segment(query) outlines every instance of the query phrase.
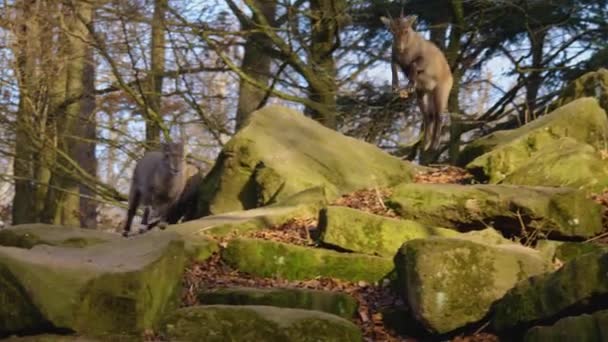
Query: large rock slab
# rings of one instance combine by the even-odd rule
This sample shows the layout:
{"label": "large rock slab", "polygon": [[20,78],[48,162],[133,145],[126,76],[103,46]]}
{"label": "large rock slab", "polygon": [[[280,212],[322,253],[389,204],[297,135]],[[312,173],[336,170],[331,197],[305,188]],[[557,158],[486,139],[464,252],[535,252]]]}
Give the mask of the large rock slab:
{"label": "large rock slab", "polygon": [[586,254],[567,263],[556,272],[530,278],[521,282],[507,293],[501,300],[496,303],[492,320],[492,324],[495,329],[501,332],[524,329],[540,321],[552,321],[568,315],[569,310],[574,309],[584,312],[586,308],[591,308],[605,301],[608,296],[608,252],[603,254],[592,253]]}
{"label": "large rock slab", "polygon": [[406,300],[411,311],[430,332],[443,334],[483,319],[489,312],[493,302],[501,297],[518,282],[530,276],[550,271],[550,264],[534,250],[510,243],[491,245],[482,244],[462,239],[440,238],[411,240],[402,246],[394,260],[398,278],[398,293]]}
{"label": "large rock slab", "polygon": [[451,184],[404,184],[395,188],[387,204],[405,219],[411,219],[430,226],[453,228],[463,231],[483,228],[489,225],[505,233],[513,234],[521,231],[523,222],[528,229],[537,229],[551,237],[586,238],[602,232],[602,208],[598,203],[586,197],[584,193],[574,189],[564,188],[534,187],[503,185],[476,185],[470,186]]}
{"label": "large rock slab", "polygon": [[344,293],[305,289],[293,288],[258,288],[236,287],[228,287],[226,288],[220,288],[204,290],[199,293],[198,298],[200,303],[210,305],[216,304],[229,305],[259,305],[279,307],[321,311],[325,312],[349,319],[353,317],[357,311],[358,303],[356,299]]}
{"label": "large rock slab", "polygon": [[0,247],[0,304],[0,331],[7,333],[16,332],[40,331],[52,326],[94,336],[139,334],[146,329],[155,327],[164,313],[178,306],[181,278],[185,260],[183,242],[174,234],[163,232],[164,234],[147,234],[129,239],[123,239],[82,248],[72,248],[41,245],[28,249],[9,247]]}
{"label": "large rock slab", "polygon": [[501,181],[509,174],[525,163],[540,150],[546,146],[555,144],[558,139],[569,137],[598,148],[602,148],[608,135],[608,118],[596,99],[588,97],[575,100],[542,117],[535,120],[517,129],[505,131],[499,131],[477,140],[468,145],[462,152],[461,163],[466,163],[466,168],[478,178],[493,183]]}
{"label": "large rock slab", "polygon": [[531,329],[526,333],[523,340],[526,342],[565,341],[583,341],[587,342],[604,341],[608,341],[608,309],[590,314],[585,314],[578,316],[564,318],[558,321],[554,324],[550,326],[538,326]]}
{"label": "large rock slab", "polygon": [[587,97],[596,97],[604,110],[608,111],[608,69],[604,68],[601,68],[596,71],[589,72],[579,77],[564,88],[558,99],[551,104],[550,108],[557,108],[580,98]]}
{"label": "large rock slab", "polygon": [[319,228],[321,232],[320,239],[323,243],[339,247],[343,249],[355,252],[389,257],[393,257],[401,245],[405,242],[413,239],[440,236],[448,237],[459,234],[453,230],[433,227],[421,224],[415,221],[395,219],[372,214],[346,207],[329,206],[320,213]]}
{"label": "large rock slab", "polygon": [[298,246],[263,240],[239,238],[230,241],[222,253],[222,258],[231,266],[241,271],[263,277],[273,277],[291,280],[306,280],[321,277],[328,277],[352,281],[361,281],[376,282],[382,279],[394,269],[391,259],[360,254],[348,253],[340,253],[335,251]]}
{"label": "large rock slab", "polygon": [[46,224],[24,224],[22,225],[10,226],[4,229],[0,230],[0,246],[9,246],[25,248],[31,248],[37,245],[43,244],[55,246],[74,247],[83,247],[100,243],[114,241],[122,238],[121,235],[104,232],[97,230]]}
{"label": "large rock slab", "polygon": [[559,260],[561,263],[570,261],[576,258],[589,253],[597,253],[599,254],[608,252],[608,245],[600,243],[590,242],[575,242],[563,241],[541,240],[537,242],[536,249],[540,251],[544,256],[550,260]]}
{"label": "large rock slab", "polygon": [[279,308],[267,306],[231,306],[213,305],[185,308],[179,309],[167,319],[164,327],[167,338],[171,341],[195,341],[218,342],[230,341],[307,342],[319,341],[352,342],[359,342],[363,340],[359,328],[352,323],[342,318],[322,312],[306,310]]}
{"label": "large rock slab", "polygon": [[199,213],[201,216],[254,208],[278,202],[303,190],[318,186],[324,187],[327,195],[330,200],[344,193],[371,186],[385,186],[411,181],[415,166],[389,155],[371,144],[369,144],[343,135],[326,127],[294,110],[279,106],[268,106],[253,113],[246,124],[224,147],[211,171],[202,183]]}
{"label": "large rock slab", "polygon": [[571,138],[562,138],[551,145],[545,146],[505,177],[500,183],[505,184],[512,184],[538,186],[569,187],[585,190],[589,192],[601,192],[608,187],[608,161],[591,145],[581,143]]}

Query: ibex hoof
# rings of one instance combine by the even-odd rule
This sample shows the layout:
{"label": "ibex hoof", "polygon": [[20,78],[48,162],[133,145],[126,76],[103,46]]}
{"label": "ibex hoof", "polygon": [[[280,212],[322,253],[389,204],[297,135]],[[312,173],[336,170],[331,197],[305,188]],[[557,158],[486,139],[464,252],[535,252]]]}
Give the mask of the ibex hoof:
{"label": "ibex hoof", "polygon": [[143,234],[147,232],[149,230],[145,228],[140,228],[139,231],[140,234]]}
{"label": "ibex hoof", "polygon": [[164,230],[168,225],[168,223],[166,222],[160,222],[158,225],[159,229]]}
{"label": "ibex hoof", "polygon": [[126,238],[127,237],[129,236],[129,231],[123,231],[122,236]]}

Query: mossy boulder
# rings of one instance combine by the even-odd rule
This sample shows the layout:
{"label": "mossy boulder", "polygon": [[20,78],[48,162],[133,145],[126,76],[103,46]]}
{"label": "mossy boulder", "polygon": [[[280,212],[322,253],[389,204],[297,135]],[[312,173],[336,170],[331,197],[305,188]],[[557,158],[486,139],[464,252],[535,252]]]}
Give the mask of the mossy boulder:
{"label": "mossy boulder", "polygon": [[569,187],[586,190],[588,192],[601,192],[608,187],[608,161],[591,145],[581,143],[571,138],[563,138],[558,140],[553,144],[545,146],[505,177],[500,183],[505,184],[512,184],[538,186]]}
{"label": "mossy boulder", "polygon": [[10,226],[0,230],[0,246],[10,246],[24,248],[31,248],[37,245],[43,244],[55,246],[74,247],[84,247],[92,245],[116,240],[122,237],[117,234],[108,233],[97,230],[46,224],[21,224],[23,225]]}
{"label": "mossy boulder", "polygon": [[588,97],[575,100],[517,129],[495,132],[485,137],[478,139],[467,146],[462,152],[460,163],[465,163],[468,170],[478,179],[496,183],[501,181],[509,174],[523,165],[540,150],[547,146],[554,145],[560,138],[569,137],[580,142],[585,143],[597,148],[603,148],[608,136],[608,119],[605,112],[595,98]]}
{"label": "mossy boulder", "polygon": [[530,229],[536,229],[551,237],[586,238],[602,232],[602,208],[598,203],[586,197],[584,193],[575,189],[565,188],[533,187],[505,185],[475,185],[469,186],[453,184],[404,184],[395,188],[386,204],[392,208],[403,218],[417,221],[430,226],[453,228],[463,231],[482,229],[488,226],[492,226],[504,233],[511,234],[520,232],[523,224]]}
{"label": "mossy boulder", "polygon": [[604,110],[608,111],[608,69],[601,68],[596,71],[586,73],[567,85],[562,91],[558,99],[552,103],[550,107],[554,109],[583,97],[593,97],[597,98],[601,106]]}
{"label": "mossy boulder", "polygon": [[545,256],[550,260],[556,259],[562,262],[568,262],[580,256],[590,253],[601,253],[608,252],[608,245],[599,243],[589,242],[575,242],[563,241],[541,240],[537,242],[536,249],[540,251]]}
{"label": "mossy boulder", "polygon": [[236,287],[229,287],[225,288],[220,288],[204,290],[198,294],[199,303],[210,305],[216,304],[231,305],[259,305],[310,310],[322,311],[345,318],[350,319],[356,314],[358,306],[357,300],[345,293],[293,288],[258,288]]}
{"label": "mossy boulder", "polygon": [[146,329],[155,327],[164,314],[178,306],[181,278],[185,260],[183,242],[174,234],[162,232],[166,234],[146,234],[129,239],[123,239],[82,248],[72,248],[41,245],[28,249],[9,247],[0,247],[0,303],[0,331],[5,333],[39,331],[51,327],[65,329],[93,336],[122,335],[138,334]]}
{"label": "mossy boulder", "polygon": [[392,257],[404,242],[418,238],[425,238],[433,236],[453,236],[459,234],[453,230],[426,226],[415,221],[395,219],[372,214],[346,207],[331,206],[321,211],[319,222],[319,228],[321,232],[320,241],[326,244],[339,247],[343,249],[360,253],[371,254],[387,257]]}
{"label": "mossy boulder", "polygon": [[566,341],[578,341],[593,342],[608,341],[608,310],[603,310],[588,314],[584,314],[577,316],[563,318],[550,326],[539,326],[531,328],[524,336],[524,342]]}
{"label": "mossy boulder", "polygon": [[[19,337],[15,336],[4,339],[1,341],[10,342],[102,342],[102,340],[100,339],[89,337],[73,335],[66,335],[44,334],[39,335],[25,336]],[[126,339],[113,339],[113,341],[119,341],[117,342],[128,341],[135,341],[132,336],[130,340]]]}
{"label": "mossy boulder", "polygon": [[520,282],[495,304],[492,326],[499,332],[505,332],[524,329],[540,321],[553,321],[567,315],[569,311],[574,308],[580,312],[586,311],[608,298],[608,252],[599,254],[595,253],[588,253],[566,263],[558,270],[553,273],[541,275]]}
{"label": "mossy boulder", "polygon": [[251,274],[264,277],[273,277],[290,280],[306,280],[321,277],[328,277],[351,281],[361,281],[376,282],[384,278],[394,268],[390,259],[360,254],[348,253],[340,253],[335,251],[291,245],[272,241],[253,239],[238,238],[230,241],[227,247],[222,252],[222,258],[231,266],[241,271]]}
{"label": "mossy boulder", "polygon": [[462,239],[442,238],[430,238],[408,241],[402,246],[394,259],[398,280],[398,293],[402,296],[417,319],[432,333],[447,333],[483,319],[488,313],[493,302],[500,298],[519,281],[550,270],[550,264],[534,250],[513,244],[486,245]]}
{"label": "mossy boulder", "polygon": [[225,145],[212,169],[205,178],[201,187],[198,213],[202,216],[259,207],[279,202],[299,192],[314,187],[324,187],[328,199],[333,199],[344,193],[371,186],[387,186],[411,180],[415,167],[411,164],[389,155],[373,145],[343,135],[326,127],[296,111],[285,107],[273,105],[265,107],[253,113],[244,127]]}
{"label": "mossy boulder", "polygon": [[167,318],[164,328],[165,335],[171,341],[195,341],[218,342],[230,341],[307,342],[325,341],[332,342],[362,342],[362,335],[358,327],[346,320],[337,316],[317,311],[295,309],[279,308],[268,306],[233,306],[211,305],[179,309]]}

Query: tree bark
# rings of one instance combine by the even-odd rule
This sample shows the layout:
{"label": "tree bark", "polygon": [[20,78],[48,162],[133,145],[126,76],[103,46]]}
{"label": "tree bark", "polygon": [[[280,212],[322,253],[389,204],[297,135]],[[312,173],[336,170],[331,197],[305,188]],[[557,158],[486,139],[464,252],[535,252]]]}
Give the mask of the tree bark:
{"label": "tree bark", "polygon": [[523,125],[533,119],[533,116],[536,109],[536,98],[537,100],[539,90],[543,80],[542,74],[543,64],[543,51],[546,34],[545,30],[541,28],[527,32],[530,41],[532,60],[531,70],[527,79],[526,86],[526,109],[524,112],[524,116],[521,121]]}
{"label": "tree bark", "polygon": [[[95,60],[92,46],[87,46],[86,59],[86,63],[83,70],[83,97],[80,104],[79,128],[81,129],[81,135],[83,139],[77,144],[77,160],[82,169],[96,178],[98,162],[95,154],[97,137],[96,105],[95,98]],[[97,227],[97,201],[94,200],[95,192],[88,185],[80,184],[80,194],[83,196],[80,200],[80,226],[93,229]]]}
{"label": "tree bark", "polygon": [[319,104],[319,108],[307,108],[307,112],[316,120],[328,127],[333,129],[337,129],[337,122],[336,118],[337,106],[336,100],[337,86],[336,78],[337,74],[335,61],[333,57],[333,53],[340,44],[339,36],[340,22],[339,18],[343,16],[344,3],[343,0],[310,0],[311,18],[311,42],[309,59],[315,75],[315,79],[307,79],[308,83],[309,99]]}
{"label": "tree bark", "polygon": [[155,0],[153,19],[151,25],[151,63],[147,89],[144,95],[145,103],[147,107],[145,111],[146,115],[146,150],[152,150],[157,149],[160,143],[161,129],[160,120],[162,120],[161,111],[161,101],[165,64],[165,15],[168,4],[168,0]]}
{"label": "tree bark", "polygon": [[[51,223],[80,226],[80,189],[73,163],[78,159],[76,147],[79,141],[79,130],[77,126],[81,113],[81,101],[69,101],[63,111],[59,110],[57,114],[58,146],[59,154],[57,160],[58,167],[55,168],[50,181],[51,186],[48,192],[46,202],[44,214],[44,221]],[[83,75],[87,61],[87,43],[82,41],[80,37],[88,37],[88,31],[85,25],[90,22],[92,14],[92,6],[88,3],[79,1],[71,4],[66,10],[66,19],[68,34],[66,38],[68,59],[66,67],[66,84],[64,100],[76,98],[81,98],[84,91]]]}
{"label": "tree bark", "polygon": [[[270,40],[267,35],[257,32],[250,34],[246,40],[244,56],[241,67],[242,71],[260,84],[267,85],[270,78],[270,70],[272,58],[265,52],[265,45],[270,44]],[[258,87],[241,79],[239,87],[239,97],[237,106],[236,121],[236,129],[239,130],[246,121],[250,114],[260,106],[266,95],[266,90]],[[259,8],[261,14],[265,16],[267,23],[274,27],[276,8],[276,0],[256,0],[253,5]],[[255,27],[245,27],[242,29],[249,30],[256,29],[255,25],[261,25],[260,19],[254,14],[252,21]],[[273,29],[269,27],[267,29]]]}
{"label": "tree bark", "polygon": [[35,78],[35,49],[33,45],[36,40],[34,39],[38,33],[38,27],[34,8],[36,1],[26,0],[19,3],[21,7],[21,23],[18,27],[16,34],[17,38],[17,68],[19,88],[19,99],[16,124],[15,153],[13,168],[15,179],[15,193],[12,205],[12,218],[13,224],[27,223],[36,221],[33,198],[35,190],[34,177],[34,161],[31,140],[34,136],[35,98],[34,92]]}

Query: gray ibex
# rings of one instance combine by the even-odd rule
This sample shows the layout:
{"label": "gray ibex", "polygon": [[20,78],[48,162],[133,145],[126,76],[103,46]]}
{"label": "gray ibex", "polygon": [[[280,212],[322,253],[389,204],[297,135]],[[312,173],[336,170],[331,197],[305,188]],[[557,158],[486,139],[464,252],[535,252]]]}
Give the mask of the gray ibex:
{"label": "gray ibex", "polygon": [[416,91],[418,105],[423,115],[424,139],[424,149],[434,148],[440,139],[441,121],[441,114],[447,111],[448,99],[453,83],[452,74],[448,63],[444,55],[436,45],[425,39],[413,29],[413,25],[417,18],[416,16],[403,17],[403,13],[399,18],[391,19],[381,16],[381,21],[389,28],[393,36],[392,57],[392,86],[395,91],[399,91],[399,81],[398,72],[399,68],[406,75],[409,81],[409,87]]}
{"label": "gray ibex", "polygon": [[[146,206],[142,219],[142,224],[147,225],[148,230],[160,223],[160,227],[164,229],[169,211],[178,200],[184,188],[186,177],[185,172],[184,147],[182,142],[162,143],[162,151],[151,151],[146,153],[142,159],[137,162],[132,178],[129,199],[129,206],[126,220],[123,235],[128,236],[136,210],[140,204]],[[148,222],[150,214],[150,207],[160,219],[152,223]]]}

